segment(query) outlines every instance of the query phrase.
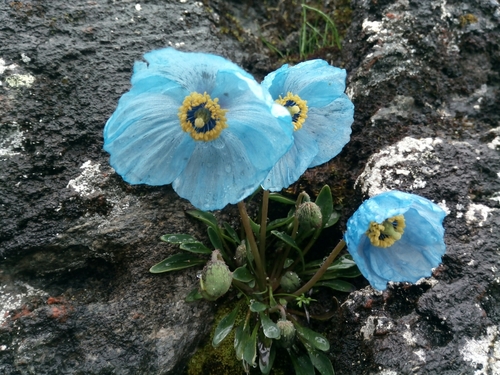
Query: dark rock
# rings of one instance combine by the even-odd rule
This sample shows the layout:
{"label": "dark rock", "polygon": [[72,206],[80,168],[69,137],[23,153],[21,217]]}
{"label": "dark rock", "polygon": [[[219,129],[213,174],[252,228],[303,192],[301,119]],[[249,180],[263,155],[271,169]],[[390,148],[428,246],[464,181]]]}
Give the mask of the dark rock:
{"label": "dark rock", "polygon": [[[211,325],[213,303],[184,303],[184,297],[197,284],[194,270],[159,276],[148,273],[150,266],[178,250],[159,241],[161,234],[183,232],[205,239],[205,228],[183,215],[189,204],[177,197],[170,187],[127,186],[107,164],[108,155],[102,151],[102,129],[121,95],[128,90],[132,65],[146,51],[170,45],[189,51],[213,52],[228,57],[260,78],[280,63],[258,43],[259,18],[264,6],[258,2],[180,2],[80,1],[76,1],[0,2],[0,374],[178,374]],[[306,174],[319,185],[327,182],[343,195],[344,212],[341,228],[363,199],[387,188],[417,193],[439,203],[450,213],[445,220],[447,253],[431,278],[414,285],[394,284],[381,294],[367,286],[345,297],[338,314],[323,326],[332,344],[331,357],[337,374],[400,374],[500,374],[500,235],[500,154],[499,70],[500,62],[499,6],[495,1],[352,0],[352,23],[344,40],[341,54],[334,60],[348,69],[348,92],[356,106],[352,140],[335,160]],[[243,21],[232,34],[220,32],[227,9]],[[297,38],[291,34],[283,37],[288,50]],[[236,220],[231,208],[221,213]]]}

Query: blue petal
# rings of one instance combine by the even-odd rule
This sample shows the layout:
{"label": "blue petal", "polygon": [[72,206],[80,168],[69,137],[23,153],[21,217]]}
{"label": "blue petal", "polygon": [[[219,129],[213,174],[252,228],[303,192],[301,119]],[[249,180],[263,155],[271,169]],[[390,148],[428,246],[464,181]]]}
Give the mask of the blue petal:
{"label": "blue petal", "polygon": [[106,125],[104,131],[104,149],[111,154],[110,164],[123,179],[132,184],[164,185],[172,182],[183,170],[194,147],[194,142],[188,134],[182,131],[177,114],[179,106],[178,98],[174,98],[167,95],[151,94],[139,94],[127,93],[122,98],[117,109]]}
{"label": "blue petal", "polygon": [[[445,213],[441,208],[428,200],[416,195],[395,191],[391,191],[374,197],[364,202],[349,220],[347,226],[347,231],[344,236],[350,253],[362,273],[374,288],[381,290],[385,289],[388,281],[400,282],[405,281],[414,283],[421,278],[430,276],[432,269],[440,264],[442,255],[445,253],[444,230],[442,223]],[[404,213],[406,225],[402,238],[393,245],[387,248],[380,248],[372,245],[365,233],[371,221],[381,223],[387,218]]]}
{"label": "blue petal", "polygon": [[224,131],[219,138],[211,142],[197,142],[188,164],[182,173],[172,184],[178,195],[188,200],[197,208],[206,211],[220,209],[229,204],[235,204],[242,200],[256,190],[269,170],[262,170],[255,166],[254,161],[247,153],[247,146],[242,139],[230,132]]}
{"label": "blue petal", "polygon": [[288,93],[285,90],[285,84],[289,67],[288,64],[285,64],[277,70],[270,73],[265,77],[261,85],[267,89],[271,95],[273,99],[277,100],[280,96],[284,97]]}
{"label": "blue petal", "polygon": [[350,140],[351,129],[351,125],[353,121],[354,106],[346,95],[342,94],[339,98],[335,99],[330,105],[320,108],[310,108],[307,118],[302,130],[310,133],[318,146],[318,153],[310,163],[309,168],[325,163],[335,157]]}
{"label": "blue petal", "polygon": [[298,95],[307,102],[308,107],[321,107],[327,105],[344,92],[345,86],[346,70],[331,66],[325,60],[310,60],[289,68],[286,64],[279,69],[265,77],[262,85],[268,89],[274,99],[284,96],[289,92]]}
{"label": "blue petal", "polygon": [[219,99],[219,103],[223,109],[228,109],[226,115],[228,126],[223,132],[230,132],[242,141],[247,154],[257,169],[269,171],[278,160],[291,146],[293,142],[293,128],[290,115],[284,107],[275,104],[267,92],[253,80],[237,79],[234,74],[226,72],[219,72],[217,79],[217,87],[212,94]]}
{"label": "blue petal", "polygon": [[215,79],[219,70],[232,70],[248,77],[251,76],[237,65],[219,56],[203,53],[190,53],[178,51],[172,48],[166,48],[149,52],[144,55],[145,60],[150,64],[139,63],[134,66],[134,75],[138,79],[142,79],[143,75],[154,73],[176,82],[191,92],[209,93],[215,88]]}
{"label": "blue petal", "polygon": [[289,186],[298,180],[308,167],[311,161],[317,153],[318,149],[314,140],[310,134],[300,129],[294,133],[294,143],[287,153],[275,164],[262,184],[262,187],[267,190],[274,191],[279,191]]}

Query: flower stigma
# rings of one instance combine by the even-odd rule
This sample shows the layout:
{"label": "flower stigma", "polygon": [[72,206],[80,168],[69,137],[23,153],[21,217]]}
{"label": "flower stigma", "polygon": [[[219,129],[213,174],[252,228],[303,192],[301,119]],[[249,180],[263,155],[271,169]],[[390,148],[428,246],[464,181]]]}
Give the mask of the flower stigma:
{"label": "flower stigma", "polygon": [[221,109],[218,103],[218,98],[212,99],[207,93],[201,94],[193,91],[190,95],[186,96],[181,107],[179,109],[178,116],[179,116],[181,128],[186,132],[190,134],[193,139],[197,141],[210,141],[219,137],[223,129],[228,126],[226,120],[225,114],[227,110]]}
{"label": "flower stigma", "polygon": [[294,131],[299,130],[302,126],[307,116],[308,109],[307,105],[307,101],[303,100],[297,95],[295,95],[290,92],[289,91],[285,97],[278,96],[280,97],[275,101],[284,106],[289,112],[292,117],[292,122],[294,126]]}
{"label": "flower stigma", "polygon": [[375,222],[371,222],[366,234],[370,240],[371,244],[378,247],[386,248],[392,246],[395,242],[399,240],[404,232],[405,224],[405,220],[403,215],[396,215],[398,216],[391,217],[387,219],[381,224]]}

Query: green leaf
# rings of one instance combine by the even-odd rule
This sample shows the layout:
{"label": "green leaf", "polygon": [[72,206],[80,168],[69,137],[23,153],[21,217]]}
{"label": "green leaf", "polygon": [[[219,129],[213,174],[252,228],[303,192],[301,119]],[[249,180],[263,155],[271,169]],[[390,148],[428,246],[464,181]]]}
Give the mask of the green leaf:
{"label": "green leaf", "polygon": [[235,335],[234,346],[236,357],[239,361],[243,360],[243,351],[244,347],[243,344],[245,333],[242,326],[239,326],[235,328]]}
{"label": "green leaf", "polygon": [[239,306],[236,306],[232,311],[232,312],[223,317],[220,321],[218,325],[215,330],[212,342],[213,348],[217,348],[218,346],[231,331],[233,327],[239,310]]}
{"label": "green leaf", "polygon": [[265,314],[261,312],[260,315],[260,319],[263,330],[265,336],[272,339],[279,339],[280,337],[280,330],[276,324]]}
{"label": "green leaf", "polygon": [[[347,254],[339,257],[328,267],[327,271],[337,271],[341,270],[350,269],[356,267],[356,263],[352,259],[351,255]],[[305,265],[306,273],[315,273],[317,269],[322,265],[324,259],[319,259],[310,262]]]}
{"label": "green leaf", "polygon": [[266,310],[269,306],[265,304],[258,301],[252,300],[250,301],[250,305],[249,307],[252,312],[261,312]]}
{"label": "green leaf", "polygon": [[185,242],[180,245],[180,249],[188,251],[193,253],[206,254],[211,254],[212,250],[208,248],[203,244],[200,242]]}
{"label": "green leaf", "polygon": [[198,210],[188,210],[187,213],[188,214],[197,219],[203,222],[209,226],[216,230],[218,230],[218,224],[216,219],[214,215],[209,212],[202,211]]}
{"label": "green leaf", "polygon": [[241,241],[240,240],[238,235],[234,229],[227,223],[224,222],[223,224],[224,228],[227,233],[232,239],[234,242],[235,243],[239,245]]}
{"label": "green leaf", "polygon": [[308,350],[309,357],[314,367],[319,371],[321,375],[335,375],[334,369],[328,356],[321,352],[312,349],[306,346],[307,352]]}
{"label": "green leaf", "polygon": [[173,271],[191,267],[202,264],[206,263],[206,260],[199,258],[193,254],[189,253],[180,253],[169,257],[158,263],[150,268],[150,273],[160,273]]}
{"label": "green leaf", "polygon": [[259,366],[261,373],[265,375],[269,374],[273,366],[276,354],[276,350],[275,346],[271,340],[268,346],[263,343],[259,342],[258,346],[259,350]]}
{"label": "green leaf", "polygon": [[279,231],[274,230],[270,232],[277,237],[286,244],[296,249],[301,253],[302,253],[301,249],[298,246],[293,238],[287,234],[283,232],[279,232]]}
{"label": "green leaf", "polygon": [[322,286],[331,288],[331,289],[343,292],[351,292],[356,290],[356,287],[350,283],[346,281],[336,279],[332,279],[334,280],[320,281],[315,284],[317,286]]}
{"label": "green leaf", "polygon": [[269,195],[269,199],[275,201],[282,203],[291,205],[295,205],[296,203],[295,201],[285,197],[278,193],[270,193]]}
{"label": "green leaf", "polygon": [[256,223],[251,219],[249,219],[250,225],[253,232],[255,236],[259,237],[260,235],[260,225]]}
{"label": "green leaf", "polygon": [[309,345],[314,348],[324,351],[329,351],[330,347],[328,340],[320,334],[312,330],[302,326],[295,324],[296,331],[304,345]]}
{"label": "green leaf", "polygon": [[320,208],[322,216],[322,227],[324,228],[329,220],[333,212],[333,202],[330,187],[326,184],[321,190],[317,197],[315,202]]}
{"label": "green leaf", "polygon": [[334,210],[325,224],[324,223],[324,228],[327,228],[332,226],[337,223],[340,217],[340,216],[339,212],[335,211]]}
{"label": "green leaf", "polygon": [[177,244],[181,244],[187,242],[198,242],[198,240],[192,236],[187,234],[166,234],[162,236],[159,239],[165,242]]}
{"label": "green leaf", "polygon": [[294,216],[289,216],[291,217],[277,219],[270,222],[267,226],[267,231],[269,232],[281,226],[283,226],[293,222],[294,218]]}
{"label": "green leaf", "polygon": [[207,229],[208,235],[214,249],[218,249],[219,250],[223,249],[222,241],[221,240],[216,230],[211,227],[207,227],[209,228]]}
{"label": "green leaf", "polygon": [[358,268],[356,267],[350,267],[352,268],[344,269],[339,269],[335,270],[327,271],[325,273],[321,278],[320,280],[328,280],[340,278],[354,278],[360,276],[361,274]]}
{"label": "green leaf", "polygon": [[198,289],[197,287],[196,289],[194,289],[186,296],[185,301],[186,302],[193,302],[199,300],[203,298]]}
{"label": "green leaf", "polygon": [[243,358],[246,362],[252,366],[256,364],[255,360],[257,355],[257,341],[258,325],[255,325],[251,336],[247,335],[243,335],[242,341],[243,349]]}
{"label": "green leaf", "polygon": [[304,264],[304,259],[302,251],[295,242],[292,237],[285,233],[276,231],[271,231],[272,234],[277,237],[286,244],[297,250],[299,254],[302,264]]}
{"label": "green leaf", "polygon": [[302,355],[304,354],[299,355],[295,353],[290,350],[288,350],[291,360],[293,366],[295,370],[295,375],[315,375],[315,371],[312,363],[310,359],[307,355]]}
{"label": "green leaf", "polygon": [[246,283],[250,282],[250,281],[254,280],[254,277],[252,273],[244,266],[240,267],[238,267],[233,273],[233,279]]}

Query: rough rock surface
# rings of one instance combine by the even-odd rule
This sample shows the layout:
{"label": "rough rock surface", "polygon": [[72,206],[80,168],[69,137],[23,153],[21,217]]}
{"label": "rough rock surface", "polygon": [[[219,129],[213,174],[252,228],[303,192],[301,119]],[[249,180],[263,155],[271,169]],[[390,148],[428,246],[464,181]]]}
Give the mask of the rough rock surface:
{"label": "rough rock surface", "polygon": [[[204,238],[204,228],[183,215],[189,204],[177,198],[170,187],[130,187],[114,174],[102,149],[102,129],[122,93],[128,89],[132,65],[145,51],[170,45],[186,50],[219,53],[259,75],[274,67],[258,43],[241,42],[219,30],[219,16],[212,6],[192,1],[78,1],[43,0],[28,2],[0,2],[0,374],[178,374],[210,326],[213,306],[209,303],[186,304],[183,299],[197,281],[192,271],[158,277],[147,272],[150,266],[177,250],[157,240],[160,234],[182,232]],[[491,375],[500,373],[500,174],[500,48],[500,4],[495,0],[471,0],[466,2],[443,0],[352,0],[353,17],[339,60],[348,70],[348,91],[356,106],[352,140],[339,156],[320,172],[333,166],[348,184],[343,224],[364,198],[392,188],[420,194],[442,205],[450,213],[445,220],[447,253],[433,277],[414,286],[397,284],[380,294],[367,286],[346,297],[337,317],[323,326],[332,344],[331,357],[337,374],[460,374]],[[233,2],[229,3],[241,17],[251,14],[253,2],[243,11]],[[247,17],[244,23],[258,27],[258,16]]]}

